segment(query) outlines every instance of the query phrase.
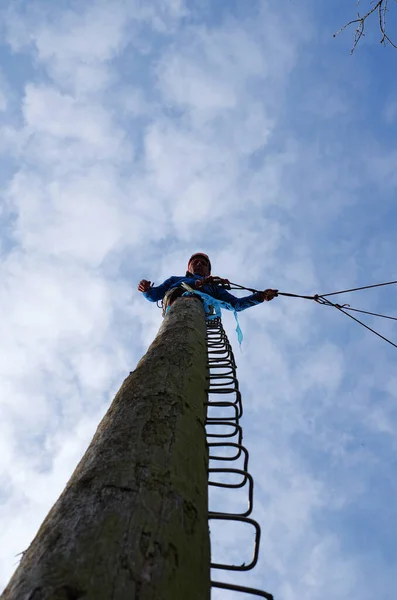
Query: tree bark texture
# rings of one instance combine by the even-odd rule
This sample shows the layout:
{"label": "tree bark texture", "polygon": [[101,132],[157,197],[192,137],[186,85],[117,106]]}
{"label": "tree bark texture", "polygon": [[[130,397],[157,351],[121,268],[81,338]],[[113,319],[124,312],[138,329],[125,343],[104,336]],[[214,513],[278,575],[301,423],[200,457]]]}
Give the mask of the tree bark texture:
{"label": "tree bark texture", "polygon": [[173,304],[154,341],[134,372],[127,377],[98,428],[90,445],[60,497],[47,516],[2,595],[3,600],[171,600],[208,600],[210,596],[210,547],[207,516],[208,508],[207,476],[208,460],[204,429],[207,395],[207,354],[204,310],[199,299],[180,298]]}

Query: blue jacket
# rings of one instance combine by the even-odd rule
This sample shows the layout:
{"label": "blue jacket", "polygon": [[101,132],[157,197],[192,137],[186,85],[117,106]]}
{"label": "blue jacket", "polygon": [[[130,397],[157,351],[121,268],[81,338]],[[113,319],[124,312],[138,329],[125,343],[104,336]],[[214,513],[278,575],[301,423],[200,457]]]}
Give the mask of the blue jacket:
{"label": "blue jacket", "polygon": [[[237,298],[222,287],[214,284],[210,284],[199,287],[199,290],[213,297],[228,303],[233,307],[235,311],[241,311],[263,302],[255,293],[241,298]],[[191,287],[195,289],[195,282],[203,277],[199,275],[189,275],[187,276],[172,276],[166,280],[161,285],[151,287],[147,292],[143,292],[143,294],[150,302],[156,302],[163,299],[166,292],[170,289],[180,286],[181,283],[184,282]]]}

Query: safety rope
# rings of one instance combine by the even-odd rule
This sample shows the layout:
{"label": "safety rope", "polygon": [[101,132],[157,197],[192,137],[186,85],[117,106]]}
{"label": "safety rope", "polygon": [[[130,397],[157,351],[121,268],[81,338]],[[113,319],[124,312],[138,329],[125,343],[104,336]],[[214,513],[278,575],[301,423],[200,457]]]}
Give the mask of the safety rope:
{"label": "safety rope", "polygon": [[397,281],[392,281],[388,282],[359,287],[360,288],[354,288],[326,294],[321,294],[322,298],[323,297],[340,294],[350,292],[373,288],[378,287],[395,284],[397,283]]}
{"label": "safety rope", "polygon": [[345,308],[345,310],[353,311],[361,313],[379,317],[397,321],[397,317],[394,317],[381,314],[367,311],[353,308],[348,305],[342,305],[341,309],[342,308]]}
{"label": "safety rope", "polygon": [[[397,348],[396,344],[387,338],[358,319],[343,310],[345,308],[350,310],[350,307],[333,303],[323,297],[319,297],[324,301],[319,303],[334,307],[344,314],[358,323],[382,339],[396,348]],[[388,318],[391,318],[384,315],[376,315]],[[358,309],[353,309],[356,310]]]}
{"label": "safety rope", "polygon": [[[395,317],[351,307],[349,304],[340,304],[331,302],[328,297],[336,295],[385,286],[397,284],[396,280],[387,282],[352,288],[324,294],[304,295],[277,291],[276,296],[280,296],[298,298],[312,300],[319,304],[335,308],[367,329],[397,349],[397,344],[396,344],[346,311],[352,311],[373,316],[387,319],[397,321],[397,317]],[[242,334],[236,312],[230,304],[213,298],[196,289],[194,290],[183,283],[182,284],[189,293],[200,295],[205,302],[214,309],[215,316],[220,316],[220,308],[226,308],[233,311],[237,325],[236,329],[239,343],[241,346]],[[244,290],[255,294],[263,292],[259,290],[228,281],[229,280],[216,277],[212,277],[212,283],[228,290]]]}
{"label": "safety rope", "polygon": [[[278,295],[288,296],[315,300],[319,297],[325,297],[356,291],[389,285],[397,284],[397,281],[391,281],[389,282],[369,285],[356,288],[347,289],[325,294],[316,294],[311,296],[307,295],[303,295],[287,293],[283,292],[278,292]],[[261,291],[238,284],[229,282],[224,287],[227,289],[240,289],[250,291],[253,293],[257,293]]]}
{"label": "safety rope", "polygon": [[[319,304],[330,306],[335,308],[367,329],[388,343],[397,348],[397,344],[396,344],[352,315],[344,311],[352,311],[397,321],[397,317],[390,316],[363,310],[353,308],[348,304],[344,304],[332,303],[327,297],[340,294],[390,285],[397,284],[397,280],[388,282],[363,286],[356,288],[347,289],[325,294],[303,295],[277,291],[277,296],[293,297],[298,298],[313,300]],[[255,293],[260,293],[260,291],[253,288],[249,288],[232,282],[229,282],[223,286],[227,289],[237,289],[246,290]]]}

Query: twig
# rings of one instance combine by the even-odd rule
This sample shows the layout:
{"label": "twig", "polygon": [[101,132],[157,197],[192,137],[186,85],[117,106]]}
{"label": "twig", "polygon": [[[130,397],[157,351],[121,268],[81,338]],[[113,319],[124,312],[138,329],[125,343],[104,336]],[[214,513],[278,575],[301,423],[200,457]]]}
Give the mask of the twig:
{"label": "twig", "polygon": [[[397,46],[386,33],[386,14],[389,0],[372,0],[374,6],[364,15],[362,17],[358,11],[357,15],[357,19],[354,19],[348,22],[335,33],[333,35],[334,38],[350,26],[356,24],[353,46],[350,53],[352,54],[356,48],[358,43],[363,36],[365,36],[365,27],[366,21],[373,13],[378,12],[379,28],[382,35],[380,43],[384,45],[388,43],[397,50]],[[357,0],[356,4],[357,6],[361,0]],[[397,4],[397,0],[393,0],[395,1]]]}

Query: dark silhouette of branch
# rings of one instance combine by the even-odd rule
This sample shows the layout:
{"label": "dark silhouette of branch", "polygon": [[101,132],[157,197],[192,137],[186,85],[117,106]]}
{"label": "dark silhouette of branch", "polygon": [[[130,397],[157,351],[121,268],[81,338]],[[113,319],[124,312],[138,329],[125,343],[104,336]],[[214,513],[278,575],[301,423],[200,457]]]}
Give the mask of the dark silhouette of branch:
{"label": "dark silhouette of branch", "polygon": [[[351,50],[351,55],[356,48],[358,43],[365,34],[365,26],[368,18],[375,13],[378,15],[379,27],[381,35],[380,43],[386,46],[388,43],[397,50],[397,45],[392,41],[386,32],[388,6],[389,0],[371,0],[372,8],[367,13],[362,16],[357,12],[357,19],[352,20],[347,23],[336,32],[333,37],[335,37],[347,28],[352,25],[356,26],[353,46]],[[357,0],[356,4],[360,4],[360,0]],[[397,0],[392,0],[396,3],[397,3]]]}

